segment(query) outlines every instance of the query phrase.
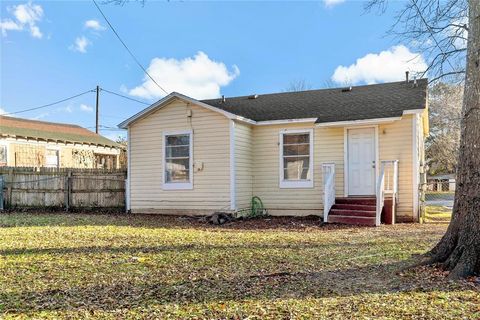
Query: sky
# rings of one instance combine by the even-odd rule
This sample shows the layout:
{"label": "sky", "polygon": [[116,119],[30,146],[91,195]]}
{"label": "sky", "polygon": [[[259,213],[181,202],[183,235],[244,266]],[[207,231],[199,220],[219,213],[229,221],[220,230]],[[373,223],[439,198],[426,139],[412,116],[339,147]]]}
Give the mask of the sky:
{"label": "sky", "polygon": [[[364,1],[328,0],[313,2],[188,2],[165,2],[146,0],[144,6],[133,0],[122,6],[104,3],[100,0],[99,5],[110,22],[141,64],[166,92],[176,91],[198,99],[268,93],[284,91],[293,82],[303,81],[311,88],[379,83],[404,79],[406,70],[418,73],[426,68],[425,61],[412,45],[398,42],[386,34],[393,21],[395,11],[403,5],[402,1],[391,2],[389,10],[383,14],[364,12]],[[100,114],[101,134],[113,139],[126,133],[114,128],[119,123],[167,94],[148,78],[116,37],[92,1],[1,1],[0,93],[0,114],[6,114],[51,103],[93,89],[98,85],[102,88],[143,102],[132,101],[101,90],[100,96]],[[90,92],[79,97],[53,106],[13,115],[24,118],[77,124],[93,130],[95,123],[95,92]]]}

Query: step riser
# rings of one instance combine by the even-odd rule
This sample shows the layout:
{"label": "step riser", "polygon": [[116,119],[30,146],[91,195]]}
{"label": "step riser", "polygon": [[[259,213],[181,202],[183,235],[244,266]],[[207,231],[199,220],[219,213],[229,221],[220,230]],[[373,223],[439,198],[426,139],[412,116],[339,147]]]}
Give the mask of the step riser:
{"label": "step riser", "polygon": [[330,223],[336,223],[343,224],[356,225],[375,226],[375,218],[356,217],[334,216],[329,216],[328,221]]}
{"label": "step riser", "polygon": [[332,209],[329,214],[329,215],[333,216],[337,215],[342,216],[346,216],[365,217],[374,217],[376,216],[376,212],[374,211],[370,211],[350,210],[344,210]]}
{"label": "step riser", "polygon": [[336,198],[335,200],[335,204],[343,204],[362,205],[376,205],[376,199],[372,198]]}
{"label": "step riser", "polygon": [[347,204],[334,204],[332,207],[332,209],[354,210],[370,211],[374,211],[376,210],[376,206],[370,205],[365,205]]}

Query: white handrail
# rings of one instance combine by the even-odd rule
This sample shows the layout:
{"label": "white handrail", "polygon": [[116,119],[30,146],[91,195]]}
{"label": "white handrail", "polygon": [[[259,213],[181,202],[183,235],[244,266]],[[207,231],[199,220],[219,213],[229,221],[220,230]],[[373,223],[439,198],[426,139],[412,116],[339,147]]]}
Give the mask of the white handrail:
{"label": "white handrail", "polygon": [[323,176],[324,198],[323,202],[324,206],[324,219],[323,217],[324,222],[328,222],[328,215],[331,208],[335,203],[335,163],[323,163],[322,166]]}
{"label": "white handrail", "polygon": [[398,200],[398,160],[381,160],[380,171],[377,181],[376,200],[376,224],[378,227],[381,223],[381,215],[384,205],[385,198],[385,194],[388,193],[392,195],[393,206],[395,209],[395,205]]}

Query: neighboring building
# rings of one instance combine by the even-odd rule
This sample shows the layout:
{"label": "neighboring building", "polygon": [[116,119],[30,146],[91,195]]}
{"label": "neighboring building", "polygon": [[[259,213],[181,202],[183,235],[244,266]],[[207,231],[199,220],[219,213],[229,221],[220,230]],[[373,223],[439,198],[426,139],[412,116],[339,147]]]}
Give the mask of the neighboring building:
{"label": "neighboring building", "polygon": [[124,147],[102,136],[76,125],[22,119],[12,117],[0,116],[0,166],[47,167],[90,168],[98,168],[115,169],[120,167],[119,156]]}
{"label": "neighboring building", "polygon": [[440,174],[438,175],[428,176],[427,179],[427,190],[430,191],[455,191],[456,180],[455,179],[456,174]]}
{"label": "neighboring building", "polygon": [[269,213],[275,215],[323,215],[326,221],[378,225],[384,201],[393,198],[396,218],[403,221],[419,221],[419,182],[424,160],[424,137],[428,134],[427,79],[417,81],[388,83],[341,89],[330,89],[236,97],[200,101],[178,93],[172,93],[144,110],[121,123],[119,127],[128,129],[128,169],[129,181],[127,189],[128,207],[133,213],[204,214],[220,210],[233,211],[249,207],[252,196],[259,196]]}

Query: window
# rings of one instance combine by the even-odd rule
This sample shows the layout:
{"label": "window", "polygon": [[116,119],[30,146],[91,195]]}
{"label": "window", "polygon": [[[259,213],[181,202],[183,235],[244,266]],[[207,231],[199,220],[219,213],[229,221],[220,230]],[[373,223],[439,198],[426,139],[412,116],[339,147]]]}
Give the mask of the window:
{"label": "window", "polygon": [[46,149],[46,161],[45,166],[48,167],[59,167],[59,150],[53,149]]}
{"label": "window", "polygon": [[291,131],[282,131],[280,135],[280,188],[313,188],[313,140],[313,130],[293,130]]}
{"label": "window", "polygon": [[0,145],[0,166],[6,166],[7,164],[7,146],[5,145]]}
{"label": "window", "polygon": [[164,189],[193,189],[192,176],[192,135],[191,131],[183,131],[185,132],[167,133],[164,134],[164,175],[163,173],[164,181]]}

